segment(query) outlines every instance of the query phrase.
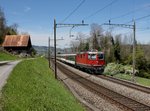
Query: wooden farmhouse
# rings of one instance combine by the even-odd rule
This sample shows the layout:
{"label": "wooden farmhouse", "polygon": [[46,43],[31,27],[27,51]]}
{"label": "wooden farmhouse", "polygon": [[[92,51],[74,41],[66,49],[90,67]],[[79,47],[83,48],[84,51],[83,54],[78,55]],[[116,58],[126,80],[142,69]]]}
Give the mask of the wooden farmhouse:
{"label": "wooden farmhouse", "polygon": [[29,35],[6,35],[5,38],[4,43],[3,41],[2,47],[6,50],[10,52],[18,54],[23,53],[25,53],[30,54],[31,52],[32,47],[31,40]]}

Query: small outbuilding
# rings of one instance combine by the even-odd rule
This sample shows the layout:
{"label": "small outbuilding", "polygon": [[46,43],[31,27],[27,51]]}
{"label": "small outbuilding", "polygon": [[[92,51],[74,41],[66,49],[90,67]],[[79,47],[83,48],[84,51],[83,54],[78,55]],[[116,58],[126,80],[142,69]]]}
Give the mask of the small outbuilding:
{"label": "small outbuilding", "polygon": [[31,38],[30,40],[30,35],[6,35],[5,38],[4,43],[3,41],[2,47],[6,50],[10,52],[12,52],[16,54],[25,53],[30,54],[32,49]]}

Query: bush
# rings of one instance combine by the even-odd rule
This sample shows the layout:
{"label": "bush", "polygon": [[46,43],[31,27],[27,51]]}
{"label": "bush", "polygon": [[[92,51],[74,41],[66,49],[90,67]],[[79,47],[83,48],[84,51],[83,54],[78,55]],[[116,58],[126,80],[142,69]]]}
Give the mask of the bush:
{"label": "bush", "polygon": [[144,78],[146,78],[150,79],[150,73],[144,72]]}
{"label": "bush", "polygon": [[[104,71],[105,74],[109,74],[112,75],[120,73],[131,74],[133,71],[133,69],[131,65],[124,65],[124,66],[121,64],[109,63],[106,67]],[[135,69],[135,73],[138,73],[140,71],[136,70]]]}
{"label": "bush", "polygon": [[125,72],[124,71],[123,65],[120,64],[110,63],[108,65],[107,63],[106,69],[105,67],[104,73],[107,74],[113,75],[121,72]]}
{"label": "bush", "polygon": [[142,70],[139,71],[139,75],[138,73],[137,76],[150,79],[150,72],[146,72],[146,71],[142,69]]}

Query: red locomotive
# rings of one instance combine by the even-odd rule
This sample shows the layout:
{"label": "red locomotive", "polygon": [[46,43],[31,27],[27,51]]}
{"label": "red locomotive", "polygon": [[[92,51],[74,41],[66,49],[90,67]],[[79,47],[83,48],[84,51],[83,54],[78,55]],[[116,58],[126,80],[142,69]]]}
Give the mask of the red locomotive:
{"label": "red locomotive", "polygon": [[85,52],[77,54],[75,57],[75,66],[80,69],[83,70],[84,70],[90,73],[96,73],[101,74],[104,70],[105,61],[104,58],[104,54],[105,53],[96,51],[92,52],[94,51],[88,51],[90,52]]}

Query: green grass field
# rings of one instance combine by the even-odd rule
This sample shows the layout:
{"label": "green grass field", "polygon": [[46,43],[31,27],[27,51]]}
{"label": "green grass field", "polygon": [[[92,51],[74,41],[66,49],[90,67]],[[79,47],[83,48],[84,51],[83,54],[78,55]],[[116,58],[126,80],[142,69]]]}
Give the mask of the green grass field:
{"label": "green grass field", "polygon": [[13,71],[10,76],[7,83],[2,90],[2,96],[0,101],[2,108],[3,111],[83,111],[85,110],[82,106],[68,90],[66,90],[62,84],[54,79],[54,74],[49,70],[48,63],[45,58],[39,58],[37,59],[29,60],[25,60],[18,64]]}
{"label": "green grass field", "polygon": [[6,53],[2,51],[0,51],[0,61],[12,60],[16,60],[17,58],[17,57],[8,53]]}
{"label": "green grass field", "polygon": [[[137,77],[135,78],[137,83],[138,83],[145,86],[150,86],[150,79],[143,78],[135,76]],[[125,74],[117,74],[115,75],[114,76],[114,77],[127,80],[131,81],[131,75]]]}

